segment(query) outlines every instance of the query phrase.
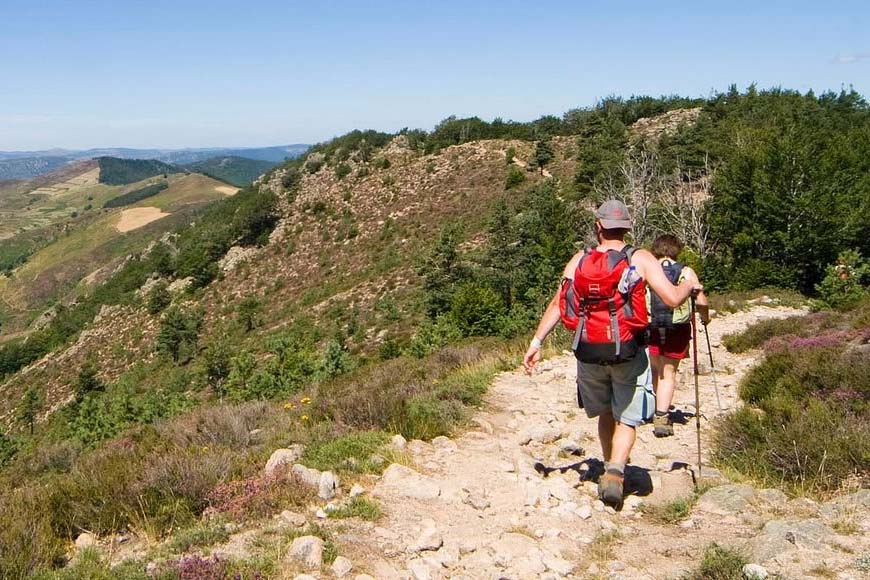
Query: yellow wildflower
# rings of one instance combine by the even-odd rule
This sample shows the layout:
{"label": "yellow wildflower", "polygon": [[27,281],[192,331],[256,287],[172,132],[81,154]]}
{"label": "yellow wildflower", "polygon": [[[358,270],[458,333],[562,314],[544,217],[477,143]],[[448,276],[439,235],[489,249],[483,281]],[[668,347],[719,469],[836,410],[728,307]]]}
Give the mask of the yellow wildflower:
{"label": "yellow wildflower", "polygon": [[309,418],[308,415],[302,415],[301,418],[302,421],[308,421]]}
{"label": "yellow wildflower", "polygon": [[300,402],[304,405],[307,405],[311,403],[311,401],[310,397],[303,397]]}
{"label": "yellow wildflower", "polygon": [[284,409],[287,410],[291,410],[295,409],[295,405],[292,403],[289,402],[284,404]]}

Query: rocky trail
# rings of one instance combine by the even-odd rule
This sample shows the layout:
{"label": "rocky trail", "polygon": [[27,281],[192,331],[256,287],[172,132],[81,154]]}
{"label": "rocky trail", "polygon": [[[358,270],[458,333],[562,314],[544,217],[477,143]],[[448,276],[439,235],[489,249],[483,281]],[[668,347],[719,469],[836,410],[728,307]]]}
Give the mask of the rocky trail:
{"label": "rocky trail", "polygon": [[[696,456],[694,419],[677,427],[674,438],[656,439],[650,425],[640,427],[626,486],[633,491],[619,513],[597,501],[595,478],[601,465],[595,423],[576,407],[574,358],[567,353],[545,361],[533,377],[518,371],[501,374],[490,388],[485,407],[475,416],[473,429],[454,439],[439,437],[431,442],[394,440],[408,455],[407,465],[391,464],[381,477],[361,482],[384,508],[385,517],[376,523],[348,522],[337,536],[359,579],[374,578],[674,578],[695,567],[711,542],[741,548],[768,571],[784,578],[804,578],[813,571],[837,578],[863,578],[860,559],[870,550],[865,534],[870,530],[870,490],[821,505],[806,499],[790,499],[782,492],[726,483],[721,477],[682,521],[667,523],[649,513],[647,506],[664,505],[675,499],[693,496]],[[712,419],[736,405],[738,381],[754,361],[754,355],[731,355],[721,345],[721,337],[760,319],[798,314],[796,310],[758,305],[751,310],[715,319],[709,326],[723,411],[719,411],[709,369],[701,378],[702,430],[706,460]],[[695,404],[690,361],[685,361],[682,382],[673,401],[677,409],[690,414]],[[704,468],[707,479],[717,480],[716,470]],[[702,360],[706,360],[706,344],[700,341]],[[545,478],[536,462],[550,468]],[[324,566],[324,578],[335,574]]]}
{"label": "rocky trail", "polygon": [[[686,424],[675,424],[675,437],[655,439],[651,425],[640,426],[627,473],[625,505],[618,512],[597,500],[597,479],[603,468],[595,424],[576,405],[575,360],[569,352],[544,360],[532,377],[519,369],[497,375],[468,429],[454,438],[438,437],[429,442],[394,437],[383,455],[394,460],[381,475],[361,475],[341,482],[332,472],[319,472],[298,462],[303,453],[300,445],[274,451],[263,473],[281,473],[317,490],[319,500],[306,511],[286,511],[251,526],[234,525],[230,538],[207,551],[218,558],[246,559],[266,548],[279,560],[279,579],[343,578],[421,580],[447,578],[484,579],[676,579],[697,567],[707,547],[714,543],[739,550],[750,560],[745,578],[870,578],[870,488],[844,494],[821,503],[805,498],[790,498],[782,491],[729,482],[715,469],[707,466],[715,418],[738,405],[738,383],[760,354],[728,354],[721,338],[762,319],[795,315],[803,312],[760,302],[750,310],[714,318],[709,328],[722,410],[718,405],[704,339],[699,340],[701,413],[704,465],[699,478],[694,417],[694,395],[691,359],[684,362],[674,405]],[[372,522],[355,517],[329,518],[329,511],[349,509],[358,497],[375,499],[383,515]],[[147,543],[141,538],[118,546],[106,545],[114,562],[145,554]],[[97,540],[87,532],[75,544],[80,548]]]}

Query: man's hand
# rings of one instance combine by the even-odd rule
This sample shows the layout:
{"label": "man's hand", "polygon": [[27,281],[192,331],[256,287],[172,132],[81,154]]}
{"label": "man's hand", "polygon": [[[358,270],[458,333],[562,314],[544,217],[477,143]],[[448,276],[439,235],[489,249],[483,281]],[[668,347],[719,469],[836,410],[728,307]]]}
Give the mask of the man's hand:
{"label": "man's hand", "polygon": [[531,375],[536,365],[541,359],[541,348],[533,345],[532,344],[527,351],[523,359],[523,365],[525,368],[527,374]]}

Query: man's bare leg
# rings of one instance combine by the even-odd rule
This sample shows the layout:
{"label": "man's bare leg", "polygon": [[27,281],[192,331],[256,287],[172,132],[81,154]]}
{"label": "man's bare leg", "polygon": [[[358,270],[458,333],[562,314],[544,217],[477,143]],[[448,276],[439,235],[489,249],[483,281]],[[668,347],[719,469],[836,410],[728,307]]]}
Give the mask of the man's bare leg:
{"label": "man's bare leg", "polygon": [[628,462],[631,450],[635,442],[636,436],[636,432],[635,428],[621,423],[617,423],[613,432],[610,459],[610,463],[624,465]]}
{"label": "man's bare leg", "polygon": [[599,439],[601,443],[603,458],[605,462],[610,461],[615,426],[615,422],[611,413],[603,413],[598,418],[598,431]]}

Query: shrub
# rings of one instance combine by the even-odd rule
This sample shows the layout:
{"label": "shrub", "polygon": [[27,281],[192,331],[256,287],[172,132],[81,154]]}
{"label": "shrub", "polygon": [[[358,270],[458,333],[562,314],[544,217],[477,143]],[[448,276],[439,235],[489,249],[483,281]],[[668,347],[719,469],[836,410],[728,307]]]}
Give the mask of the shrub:
{"label": "shrub", "polygon": [[341,180],[348,176],[352,172],[352,168],[348,164],[344,163],[339,163],[335,169],[335,174],[337,179]]}
{"label": "shrub", "polygon": [[517,156],[517,152],[515,147],[511,146],[512,147],[508,147],[505,153],[506,157],[506,161],[507,165],[513,165],[515,157]]}
{"label": "shrub", "polygon": [[370,169],[366,166],[362,166],[357,169],[356,176],[359,180],[360,179],[367,177],[370,173]]}
{"label": "shrub", "polygon": [[499,317],[505,313],[505,307],[501,297],[492,288],[470,283],[460,286],[452,297],[450,313],[460,332],[465,336],[485,336],[497,334]]}
{"label": "shrub", "polygon": [[281,183],[284,190],[291,190],[301,183],[302,176],[297,168],[292,167],[287,169],[281,178]]}
{"label": "shrub", "polygon": [[301,506],[311,499],[311,492],[303,485],[290,482],[280,474],[269,475],[259,474],[245,479],[232,481],[217,485],[208,497],[209,513],[225,513],[235,517],[262,517],[289,506]]}
{"label": "shrub", "polygon": [[245,298],[239,303],[237,313],[237,319],[243,328],[245,332],[249,332],[260,326],[261,322],[260,314],[263,308],[262,302],[256,296],[250,296]]}
{"label": "shrub", "polygon": [[55,535],[46,512],[45,490],[34,486],[24,486],[0,496],[0,511],[3,515],[3,524],[0,528],[0,578],[26,578],[39,568],[55,565],[62,561],[65,550],[65,544]]}
{"label": "shrub", "polygon": [[827,267],[824,278],[815,288],[819,296],[818,304],[833,308],[848,308],[856,306],[864,298],[870,295],[870,264],[857,251],[849,250],[839,255],[836,263]]}
{"label": "shrub", "polygon": [[77,399],[80,400],[90,393],[104,390],[105,386],[100,380],[98,376],[98,368],[94,359],[88,359],[81,367],[74,386],[74,391]]}
{"label": "shrub", "polygon": [[157,282],[151,290],[148,295],[146,307],[149,314],[154,315],[158,314],[164,310],[171,303],[172,299],[171,295],[168,289],[168,284],[162,280]]}
{"label": "shrub", "polygon": [[512,165],[508,170],[505,185],[505,190],[510,190],[522,184],[526,179],[524,171],[518,167]]}
{"label": "shrub", "polygon": [[324,164],[324,160],[317,158],[309,157],[305,164],[305,168],[310,174],[314,174],[318,172]]}
{"label": "shrub", "polygon": [[411,355],[417,358],[422,358],[449,344],[457,341],[463,336],[461,331],[452,317],[445,315],[440,315],[434,321],[426,320],[420,325],[412,340],[408,350]]}
{"label": "shrub", "polygon": [[764,360],[747,374],[740,386],[741,397],[761,412],[745,407],[723,419],[715,437],[716,458],[723,464],[769,484],[783,483],[799,493],[819,494],[836,489],[850,479],[867,480],[870,455],[870,354],[853,346],[855,341],[866,341],[868,336],[856,339],[855,333],[836,332],[807,339],[793,338],[780,345],[767,343],[768,353]]}
{"label": "shrub", "polygon": [[378,169],[384,170],[389,168],[391,165],[390,160],[385,157],[379,157],[374,160],[374,166]]}
{"label": "shrub", "polygon": [[713,543],[705,550],[702,561],[696,570],[684,576],[684,580],[744,580],[743,567],[749,562],[743,554],[736,550]]}

